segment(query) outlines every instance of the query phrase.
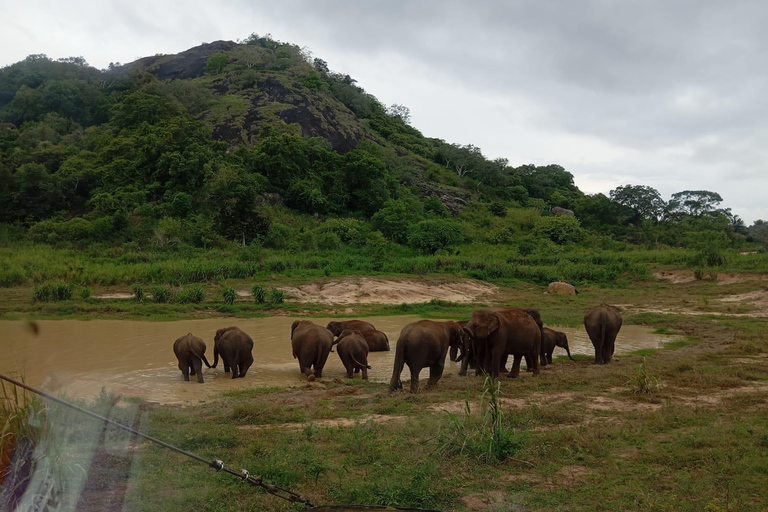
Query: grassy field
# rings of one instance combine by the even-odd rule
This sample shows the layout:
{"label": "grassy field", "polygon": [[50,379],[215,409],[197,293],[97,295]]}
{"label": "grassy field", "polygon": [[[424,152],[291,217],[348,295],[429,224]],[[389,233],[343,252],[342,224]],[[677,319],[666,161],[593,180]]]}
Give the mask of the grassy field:
{"label": "grassy field", "polygon": [[[289,388],[259,388],[228,393],[211,402],[190,407],[154,406],[128,399],[112,409],[110,398],[100,400],[101,409],[177,446],[208,459],[220,458],[232,469],[246,468],[268,482],[292,489],[317,504],[361,504],[429,508],[447,511],[579,510],[760,511],[768,508],[768,342],[765,319],[751,316],[765,313],[755,305],[720,301],[727,296],[764,290],[764,282],[752,280],[671,282],[651,279],[616,288],[585,287],[577,296],[549,296],[540,285],[518,282],[500,288],[494,302],[538,306],[547,324],[578,325],[586,308],[602,300],[622,305],[625,323],[650,325],[660,333],[677,333],[681,337],[662,348],[623,356],[606,366],[595,366],[583,355],[574,363],[561,356],[536,379],[527,373],[516,380],[502,378],[495,399],[489,396],[489,383],[481,377],[460,378],[452,366],[434,391],[388,393],[385,384],[331,380]],[[112,439],[107,434],[96,448],[78,510],[101,510],[123,502],[125,510],[167,511],[200,507],[213,511],[256,510],[296,510],[300,508],[151,444]],[[356,307],[356,314],[413,313],[428,317],[465,316],[476,306],[434,302],[430,304]],[[281,311],[293,313],[325,312],[329,307],[284,304]],[[172,314],[200,315],[202,305],[175,305]],[[234,309],[233,314],[268,314],[268,310]],[[136,309],[153,305],[134,303]]]}

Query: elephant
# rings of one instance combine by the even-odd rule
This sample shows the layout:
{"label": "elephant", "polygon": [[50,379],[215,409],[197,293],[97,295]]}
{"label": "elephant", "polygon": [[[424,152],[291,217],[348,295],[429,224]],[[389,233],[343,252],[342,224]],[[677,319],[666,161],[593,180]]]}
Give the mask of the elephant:
{"label": "elephant", "polygon": [[390,351],[390,346],[388,338],[386,334],[377,330],[373,330],[371,331],[362,331],[361,334],[368,346],[369,351],[373,352],[376,351]]}
{"label": "elephant", "polygon": [[584,318],[584,322],[585,328],[595,349],[595,364],[606,364],[610,362],[615,350],[615,341],[622,324],[622,318],[617,308],[604,302],[588,310]]}
{"label": "elephant", "polygon": [[559,282],[549,282],[548,289],[548,293],[553,294],[561,294],[572,295],[579,294],[579,292],[574,286],[569,283],[565,282]]}
{"label": "elephant", "polygon": [[330,330],[307,320],[295,320],[291,328],[291,338],[293,357],[299,361],[300,371],[307,376],[307,381],[313,381],[322,377],[322,372],[327,360],[333,344],[334,336]]}
{"label": "elephant", "polygon": [[534,375],[538,375],[540,371],[539,364],[539,356],[541,348],[541,331],[533,318],[523,310],[515,308],[489,308],[475,311],[464,329],[476,350],[476,355],[479,369],[489,374],[494,378],[498,377],[506,356],[510,354],[514,356],[513,365],[508,377],[515,378],[519,376],[519,369],[522,358],[527,354],[532,364]]}
{"label": "elephant", "polygon": [[347,372],[347,378],[351,379],[358,372],[362,371],[362,379],[367,380],[368,376],[367,370],[372,368],[367,362],[369,348],[368,344],[360,331],[354,331],[346,329],[340,333],[337,352]]}
{"label": "elephant", "polygon": [[390,392],[402,389],[402,382],[400,378],[404,365],[408,365],[411,375],[411,392],[416,393],[419,388],[419,373],[424,367],[429,367],[430,371],[427,388],[432,388],[437,384],[443,373],[446,356],[450,348],[463,346],[466,342],[466,336],[462,328],[456,321],[441,321],[421,320],[406,325],[402,330],[396,344],[394,366],[389,388]]}
{"label": "elephant", "polygon": [[244,377],[254,361],[252,353],[253,347],[253,341],[251,337],[237,327],[229,327],[217,330],[214,339],[214,361],[212,367],[217,368],[219,356],[220,354],[223,363],[225,372],[232,372],[232,379]]}
{"label": "elephant", "polygon": [[345,321],[332,321],[327,324],[326,329],[333,333],[334,336],[338,337],[345,330],[356,330],[360,332],[371,331],[376,331],[375,327],[370,323],[362,320],[347,320]]}
{"label": "elephant", "polygon": [[[462,361],[465,357],[472,357],[468,352],[468,346],[462,347],[452,346],[449,351],[449,357],[452,362],[458,362]],[[467,325],[468,320],[456,321],[462,328]],[[474,360],[469,363],[473,364]]]}
{"label": "elephant", "polygon": [[[458,358],[463,361],[459,374],[461,376],[466,376],[468,366],[476,370],[476,375],[479,375],[485,371],[484,367],[478,366],[477,361],[481,360],[485,357],[483,344],[476,344],[471,337],[467,344],[466,355]],[[502,307],[486,308],[486,310],[496,312],[514,310],[523,311],[533,319],[540,330],[543,330],[543,323],[538,309],[532,308],[519,308],[506,306]],[[524,355],[528,372],[533,372],[534,364],[528,355]],[[508,357],[505,354],[502,359],[502,366],[498,369],[506,373],[506,365]],[[467,325],[466,321],[461,323],[463,327]]]}
{"label": "elephant", "polygon": [[566,349],[569,359],[574,360],[570,353],[567,337],[565,333],[545,327],[542,330],[541,354],[540,361],[541,366],[545,366],[552,363],[552,355],[556,346]]}
{"label": "elephant", "polygon": [[574,216],[574,212],[572,210],[560,207],[553,207],[550,211],[556,215],[559,215]]}
{"label": "elephant", "polygon": [[180,337],[174,342],[173,349],[178,361],[178,365],[183,375],[185,381],[189,381],[189,375],[197,375],[198,383],[204,383],[202,372],[202,363],[205,363],[207,368],[212,368],[205,356],[206,346],[203,340],[189,333],[187,335]]}

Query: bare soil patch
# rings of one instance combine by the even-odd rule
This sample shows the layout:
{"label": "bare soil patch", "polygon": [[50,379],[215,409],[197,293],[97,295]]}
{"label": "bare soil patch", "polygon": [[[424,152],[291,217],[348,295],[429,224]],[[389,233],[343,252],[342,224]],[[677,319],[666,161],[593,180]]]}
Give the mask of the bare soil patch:
{"label": "bare soil patch", "polygon": [[397,415],[388,415],[371,414],[367,415],[363,415],[357,418],[338,418],[317,420],[312,422],[282,423],[277,424],[255,425],[241,425],[236,427],[240,430],[258,430],[281,429],[300,430],[312,425],[319,427],[352,427],[358,424],[362,424],[370,422],[380,423],[397,420],[402,420],[407,418],[407,416]]}
{"label": "bare soil patch", "polygon": [[466,279],[438,284],[433,284],[421,282],[384,280],[365,277],[351,277],[340,280],[323,283],[315,283],[293,287],[280,287],[286,293],[289,300],[299,302],[330,304],[392,304],[428,302],[433,299],[438,299],[453,302],[473,302],[479,297],[496,293],[499,288],[490,284]]}
{"label": "bare soil patch", "polygon": [[107,293],[94,296],[97,299],[133,299],[135,294],[131,293],[127,293],[123,292],[123,293],[117,292],[119,293]]}
{"label": "bare soil patch", "polygon": [[[768,281],[768,274],[744,274],[718,273],[716,282],[720,285],[725,285],[756,281]],[[658,271],[653,274],[656,278],[670,281],[677,284],[691,282],[695,280],[694,274],[692,270],[670,270],[666,271]]]}

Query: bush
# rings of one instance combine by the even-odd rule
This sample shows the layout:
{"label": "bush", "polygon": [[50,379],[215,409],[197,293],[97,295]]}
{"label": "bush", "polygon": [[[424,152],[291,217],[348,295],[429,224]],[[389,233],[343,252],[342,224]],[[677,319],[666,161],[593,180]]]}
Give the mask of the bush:
{"label": "bush", "polygon": [[257,303],[264,303],[266,299],[266,291],[263,286],[258,284],[254,284],[251,289],[254,301]]}
{"label": "bush", "polygon": [[33,288],[33,302],[63,301],[71,299],[73,295],[73,285],[66,283],[46,283]]}
{"label": "bush", "polygon": [[317,243],[319,248],[323,250],[333,250],[338,249],[342,246],[342,242],[340,238],[336,233],[332,232],[326,232],[319,235]]}
{"label": "bush", "polygon": [[289,226],[277,223],[270,224],[270,226],[264,241],[264,247],[275,249],[284,249],[288,247],[294,236],[294,232]]}
{"label": "bush", "polygon": [[269,296],[269,304],[274,305],[283,304],[285,297],[285,293],[282,291],[275,288],[271,288]]}
{"label": "bush", "polygon": [[544,217],[538,220],[535,225],[533,232],[534,236],[548,239],[559,245],[563,245],[577,242],[581,240],[582,236],[581,228],[578,221],[575,217],[557,215],[559,216]]}
{"label": "bush", "polygon": [[80,294],[80,298],[83,300],[90,298],[91,294],[91,290],[89,287],[85,287],[81,289]]}
{"label": "bush", "polygon": [[135,284],[132,286],[132,290],[134,294],[134,299],[138,302],[143,302],[145,298],[145,295],[143,287],[141,284]]}
{"label": "bush", "polygon": [[171,291],[169,288],[162,286],[157,286],[152,288],[152,292],[153,300],[157,303],[166,303],[170,301],[173,296]]}
{"label": "bush", "polygon": [[222,295],[223,299],[226,304],[234,304],[237,298],[237,294],[235,289],[230,286],[226,286],[222,288]]}
{"label": "bush", "polygon": [[367,224],[357,219],[351,219],[333,218],[325,221],[319,228],[319,233],[333,233],[337,235],[342,243],[357,247],[361,247],[365,245],[371,230]]}
{"label": "bush", "polygon": [[635,374],[630,376],[627,382],[627,384],[631,391],[636,394],[644,394],[651,395],[660,387],[661,379],[649,373],[645,358],[644,357],[642,363],[636,367]]}
{"label": "bush", "polygon": [[499,202],[496,201],[491,203],[488,207],[489,212],[498,217],[505,217],[507,213],[507,209],[506,206]]}
{"label": "bush", "polygon": [[461,243],[464,240],[462,226],[458,223],[451,220],[438,219],[436,220],[426,220],[419,222],[411,227],[408,234],[408,244],[411,246],[429,254],[434,254],[437,250],[444,249],[448,249],[454,245]]}
{"label": "bush", "polygon": [[174,296],[174,300],[179,303],[185,304],[186,303],[198,303],[202,302],[204,298],[204,294],[203,289],[201,286],[194,285],[189,287],[180,289]]}

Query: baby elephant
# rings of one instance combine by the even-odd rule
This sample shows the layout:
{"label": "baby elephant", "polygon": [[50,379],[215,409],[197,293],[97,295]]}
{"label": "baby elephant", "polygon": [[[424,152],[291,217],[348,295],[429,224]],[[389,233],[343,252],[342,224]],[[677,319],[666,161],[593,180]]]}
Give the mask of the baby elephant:
{"label": "baby elephant", "polygon": [[248,370],[252,365],[254,361],[252,353],[253,347],[253,341],[251,337],[237,327],[229,327],[217,330],[214,339],[214,359],[213,368],[217,367],[220,354],[224,367],[225,373],[231,370],[232,374],[232,379],[245,377]]}
{"label": "baby elephant", "polygon": [[347,378],[351,379],[358,372],[362,371],[362,379],[367,380],[368,376],[367,370],[371,368],[367,363],[367,358],[369,350],[368,344],[360,331],[345,330],[339,335],[338,350],[338,355],[346,369],[347,373]]}
{"label": "baby elephant", "polygon": [[542,339],[540,357],[540,361],[542,366],[552,363],[552,357],[555,347],[560,347],[565,349],[569,358],[573,360],[569,349],[567,337],[565,333],[559,331],[555,331],[549,328],[545,327],[542,330]]}
{"label": "baby elephant", "polygon": [[204,355],[206,346],[202,339],[201,339],[189,333],[177,339],[174,343],[173,349],[178,361],[178,366],[182,373],[185,381],[189,381],[189,375],[197,375],[197,379],[200,384],[204,382],[202,374],[202,363],[204,362],[207,368],[212,368]]}

